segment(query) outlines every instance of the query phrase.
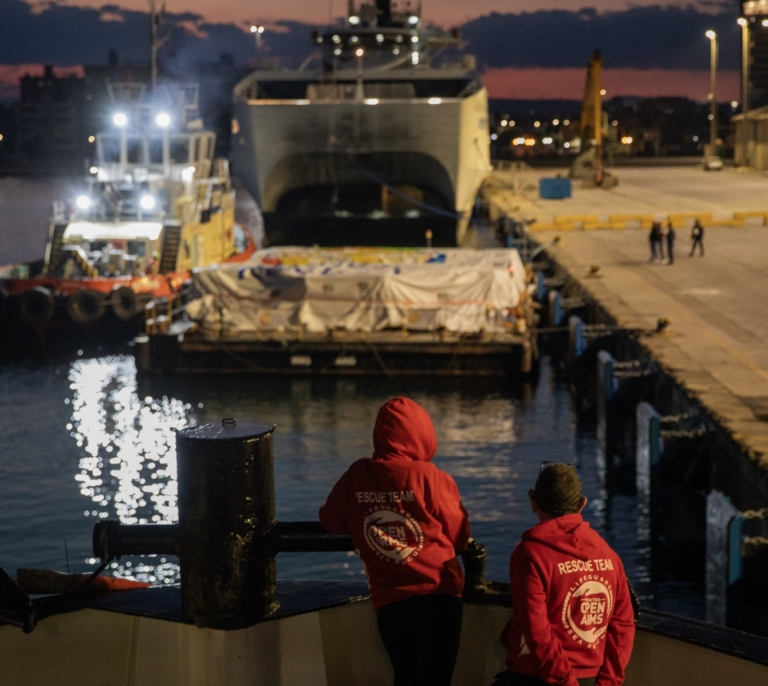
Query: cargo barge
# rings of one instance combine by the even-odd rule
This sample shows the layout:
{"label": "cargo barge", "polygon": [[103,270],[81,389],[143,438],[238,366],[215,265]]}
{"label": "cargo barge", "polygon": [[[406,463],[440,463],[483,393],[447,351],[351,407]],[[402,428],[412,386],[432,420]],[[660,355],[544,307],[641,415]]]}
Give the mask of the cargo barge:
{"label": "cargo barge", "polygon": [[501,376],[532,373],[538,353],[531,329],[535,316],[531,302],[530,274],[516,250],[415,249],[411,250],[351,248],[339,249],[276,248],[258,251],[246,263],[195,270],[194,283],[197,296],[176,319],[161,311],[147,320],[146,333],[134,340],[138,370],[153,373],[255,373],[260,374]]}

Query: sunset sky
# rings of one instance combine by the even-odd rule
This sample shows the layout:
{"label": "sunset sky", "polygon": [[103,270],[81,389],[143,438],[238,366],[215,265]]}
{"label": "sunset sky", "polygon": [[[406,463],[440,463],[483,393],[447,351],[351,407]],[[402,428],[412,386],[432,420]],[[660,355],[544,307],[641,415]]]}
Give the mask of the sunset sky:
{"label": "sunset sky", "polygon": [[[422,0],[424,20],[446,27],[461,25],[465,51],[476,55],[491,97],[521,99],[582,98],[584,67],[593,49],[600,48],[605,57],[604,84],[610,95],[681,95],[704,101],[708,92],[709,44],[703,32],[712,27],[720,36],[719,100],[739,99],[740,30],[736,23],[740,2],[732,0],[703,0],[688,2],[638,0]],[[61,0],[47,3],[30,0],[0,0],[0,99],[14,98],[19,75],[38,72],[42,64],[49,63],[67,73],[78,73],[82,64],[104,64],[109,49],[115,48],[123,61],[142,61],[148,57],[148,0],[121,0],[108,4],[94,0]],[[310,52],[308,34],[313,26],[329,24],[329,18],[345,15],[347,0],[283,0],[266,4],[242,0],[167,0],[167,22],[172,35],[160,55],[180,71],[197,62],[216,61],[222,52],[232,53],[239,65],[254,58],[254,41],[246,29],[253,21],[265,24],[263,52],[285,59],[299,61]]]}

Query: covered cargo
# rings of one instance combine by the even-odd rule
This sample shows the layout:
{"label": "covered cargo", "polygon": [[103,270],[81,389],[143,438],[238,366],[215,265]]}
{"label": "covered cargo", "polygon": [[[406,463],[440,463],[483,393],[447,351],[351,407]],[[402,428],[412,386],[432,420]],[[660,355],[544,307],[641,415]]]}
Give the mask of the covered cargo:
{"label": "covered cargo", "polygon": [[523,314],[523,301],[526,291],[526,270],[517,250],[411,249],[357,248],[327,249],[286,247],[257,251],[248,263],[210,267],[194,271],[194,285],[201,296],[187,306],[188,315],[205,330],[227,336],[279,331],[320,334],[336,330],[366,332],[400,329],[411,331],[447,331],[461,333],[508,331]]}

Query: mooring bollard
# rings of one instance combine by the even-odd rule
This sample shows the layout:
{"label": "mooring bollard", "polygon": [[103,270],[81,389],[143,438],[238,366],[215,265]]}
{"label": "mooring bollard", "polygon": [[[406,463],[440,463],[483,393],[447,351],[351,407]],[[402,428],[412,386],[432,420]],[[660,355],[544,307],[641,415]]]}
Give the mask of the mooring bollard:
{"label": "mooring bollard", "polygon": [[249,626],[273,612],[277,608],[275,552],[268,543],[275,515],[272,434],[273,428],[258,424],[237,424],[234,419],[224,419],[221,425],[208,424],[179,431],[176,440],[177,452],[179,520],[179,553],[181,572],[182,604],[184,615],[202,627],[231,629]]}
{"label": "mooring bollard", "polygon": [[660,475],[663,446],[661,435],[661,418],[652,405],[646,402],[640,402],[636,409],[636,482],[638,513],[638,540],[649,543],[658,537],[658,520],[660,512],[661,495],[660,490]]}
{"label": "mooring bollard", "polygon": [[707,495],[706,508],[706,588],[705,621],[725,626],[739,627],[741,618],[741,603],[743,571],[742,536],[744,517],[733,505],[726,495],[718,491],[712,491]]}

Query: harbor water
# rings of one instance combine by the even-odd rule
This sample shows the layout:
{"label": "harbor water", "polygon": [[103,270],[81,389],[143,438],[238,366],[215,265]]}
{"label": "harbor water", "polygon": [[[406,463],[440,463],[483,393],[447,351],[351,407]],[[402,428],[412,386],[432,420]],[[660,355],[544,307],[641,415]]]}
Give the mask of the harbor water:
{"label": "harbor water", "polygon": [[[92,527],[100,519],[117,518],[126,523],[166,523],[176,520],[175,429],[231,418],[277,425],[274,437],[277,518],[285,521],[314,519],[333,483],[354,459],[371,454],[371,432],[378,407],[389,397],[406,394],[424,405],[433,418],[438,437],[436,465],[454,475],[471,519],[473,535],[488,548],[487,576],[507,581],[509,554],[523,531],[535,523],[527,497],[544,459],[578,463],[589,502],[584,515],[619,553],[645,605],[697,617],[703,616],[703,595],[697,583],[657,565],[638,538],[637,499],[609,490],[593,426],[579,421],[567,383],[557,378],[554,365],[545,357],[537,384],[511,387],[508,383],[443,379],[329,378],[310,379],[248,376],[141,377],[130,354],[82,357],[68,362],[0,367],[0,427],[4,439],[0,467],[0,565],[12,574],[19,566],[84,571],[95,568],[89,544]],[[280,554],[277,576],[288,579],[363,579],[363,568],[356,557],[348,553]],[[158,584],[178,582],[176,558],[127,558],[112,564],[112,573]]]}

